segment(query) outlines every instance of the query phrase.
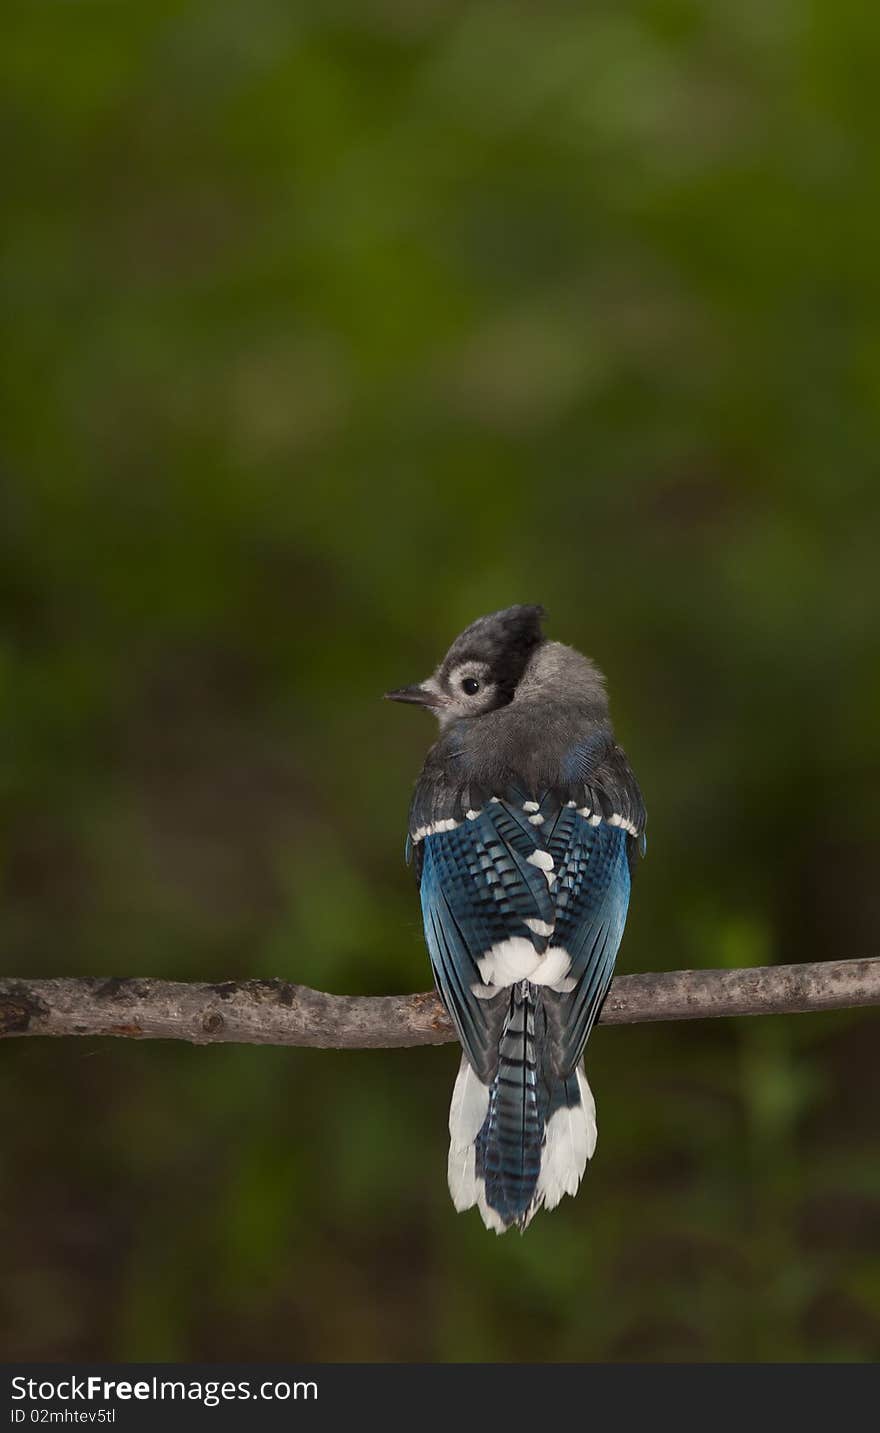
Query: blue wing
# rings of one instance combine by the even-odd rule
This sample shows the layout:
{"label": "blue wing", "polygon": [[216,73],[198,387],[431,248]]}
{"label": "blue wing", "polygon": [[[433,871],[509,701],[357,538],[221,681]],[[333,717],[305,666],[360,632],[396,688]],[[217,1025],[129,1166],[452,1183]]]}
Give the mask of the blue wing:
{"label": "blue wing", "polygon": [[617,813],[586,815],[555,789],[530,802],[519,790],[491,800],[469,820],[459,807],[459,821],[442,821],[419,839],[420,885],[425,934],[437,986],[474,1070],[487,1082],[495,1075],[500,1030],[508,1004],[503,986],[496,997],[488,997],[477,962],[496,945],[515,937],[529,940],[537,955],[562,946],[572,962],[561,988],[542,987],[552,1050],[552,1070],[564,1079],[576,1066],[609,985],[626,917],[630,888],[628,831],[609,819]]}
{"label": "blue wing", "polygon": [[561,994],[548,992],[545,1004],[552,1035],[554,1072],[564,1078],[571,1073],[579,1061],[611,981],[627,915],[631,884],[629,839],[623,827],[588,818],[569,806],[562,809],[547,844],[558,875],[554,887],[556,914],[554,935],[550,945],[564,947],[571,959],[569,978],[575,982],[571,990]]}
{"label": "blue wing", "polygon": [[425,934],[437,987],[472,1065],[483,1080],[492,1080],[497,1062],[499,1033],[507,1007],[503,988],[494,999],[474,993],[485,990],[477,962],[486,952],[514,935],[531,941],[538,953],[547,947],[547,939],[529,929],[529,920],[549,929],[554,919],[553,903],[543,869],[530,861],[539,844],[521,805],[491,800],[476,817],[422,838],[420,888]]}

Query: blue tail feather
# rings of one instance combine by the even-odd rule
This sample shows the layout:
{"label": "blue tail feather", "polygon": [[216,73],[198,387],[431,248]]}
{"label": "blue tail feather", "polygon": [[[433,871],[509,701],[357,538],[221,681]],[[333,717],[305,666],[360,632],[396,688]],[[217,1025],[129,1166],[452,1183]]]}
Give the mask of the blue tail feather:
{"label": "blue tail feather", "polygon": [[[470,1180],[456,1179],[454,1197],[458,1209],[479,1202],[486,1224],[500,1232],[512,1226],[524,1230],[539,1207],[554,1208],[563,1194],[574,1193],[595,1144],[595,1107],[581,1066],[564,1080],[546,1070],[544,1058],[547,1032],[540,988],[523,981],[510,989],[510,1002],[500,1039],[498,1067],[490,1087],[483,1086],[485,1114],[474,1141]],[[460,1163],[462,1142],[453,1140]]]}
{"label": "blue tail feather", "polygon": [[535,1029],[536,1008],[530,987],[523,982],[512,989],[510,1007],[500,1042],[498,1070],[490,1090],[488,1111],[476,1142],[476,1175],[485,1180],[485,1200],[506,1225],[526,1225],[533,1202],[540,1172],[546,1101],[539,1078]]}

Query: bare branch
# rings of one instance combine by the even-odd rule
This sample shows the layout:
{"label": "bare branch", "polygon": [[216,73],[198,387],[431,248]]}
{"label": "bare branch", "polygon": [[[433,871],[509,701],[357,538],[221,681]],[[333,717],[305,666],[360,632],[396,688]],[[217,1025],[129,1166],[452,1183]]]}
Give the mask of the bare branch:
{"label": "bare branch", "polygon": [[[396,1047],[446,1043],[456,1036],[435,993],[399,996],[357,997],[331,995],[279,980],[251,980],[188,984],[145,978],[71,978],[30,980],[9,978],[0,980],[0,1036],[106,1036],[183,1040],[199,1044],[231,1042],[271,1045],[353,1048]],[[702,970],[619,976],[613,982],[600,1017],[604,1025],[742,1015],[802,1012],[880,1004],[880,958],[734,970]]]}

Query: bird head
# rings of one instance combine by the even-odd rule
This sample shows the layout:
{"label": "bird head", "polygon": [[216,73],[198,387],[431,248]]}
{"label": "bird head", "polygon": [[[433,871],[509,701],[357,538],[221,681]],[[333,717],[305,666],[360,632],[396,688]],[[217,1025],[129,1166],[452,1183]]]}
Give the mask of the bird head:
{"label": "bird head", "polygon": [[478,717],[511,703],[519,682],[534,652],[545,640],[540,629],[545,610],[539,605],[516,605],[477,619],[458,636],[433,674],[424,681],[385,693],[387,699],[420,705],[432,711],[443,728],[454,721]]}

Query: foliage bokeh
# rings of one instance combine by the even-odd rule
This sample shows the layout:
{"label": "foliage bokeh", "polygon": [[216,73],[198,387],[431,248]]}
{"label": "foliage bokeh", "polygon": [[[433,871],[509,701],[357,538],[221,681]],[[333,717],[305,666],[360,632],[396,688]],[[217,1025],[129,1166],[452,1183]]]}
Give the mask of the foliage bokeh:
{"label": "foliage bokeh", "polygon": [[[11,973],[285,977],[353,994],[426,987],[416,894],[401,859],[408,793],[431,733],[427,718],[379,702],[383,689],[423,676],[467,620],[512,601],[543,601],[553,635],[588,650],[608,673],[618,730],[647,793],[650,838],[619,966],[632,971],[878,953],[880,373],[877,15],[847,0],[798,6],[665,0],[575,7],[564,4],[226,0],[37,1],[9,12],[0,63],[6,164],[0,550],[0,744],[3,967]],[[12,1040],[2,1046],[2,1344],[9,1357],[410,1359],[864,1359],[880,1357],[880,1171],[875,1098],[878,1015],[861,1013],[597,1031],[588,1054],[600,1115],[600,1147],[579,1198],[502,1241],[451,1209],[445,1187],[446,1113],[456,1059],[452,1049],[359,1053]]]}

